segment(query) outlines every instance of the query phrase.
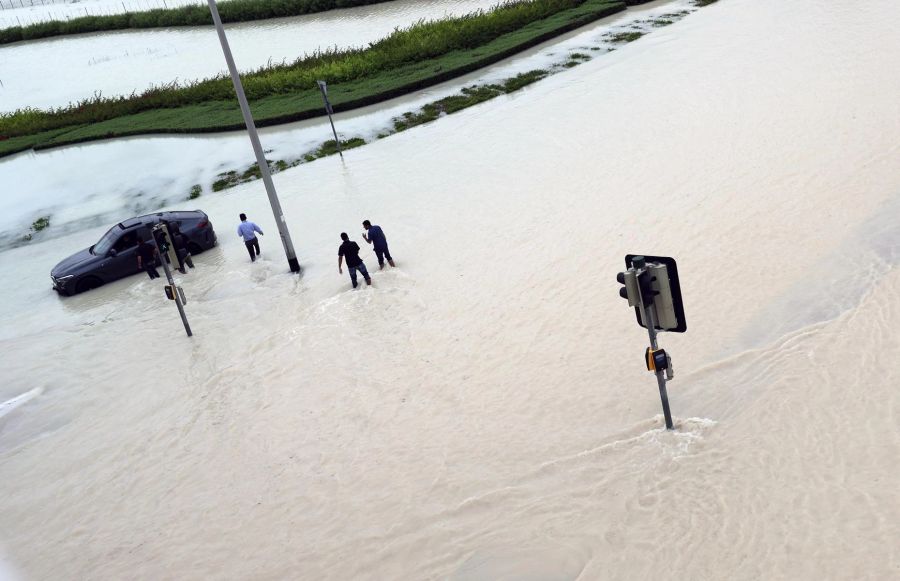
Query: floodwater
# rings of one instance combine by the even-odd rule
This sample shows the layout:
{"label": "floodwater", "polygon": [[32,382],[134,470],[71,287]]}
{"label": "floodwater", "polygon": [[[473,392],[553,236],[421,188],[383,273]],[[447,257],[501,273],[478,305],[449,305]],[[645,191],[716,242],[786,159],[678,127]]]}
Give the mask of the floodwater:
{"label": "floodwater", "polygon": [[[9,289],[2,307],[3,403],[20,397],[0,414],[0,566],[26,578],[415,579],[894,579],[900,573],[896,359],[900,318],[900,191],[899,10],[892,0],[827,5],[811,0],[723,0],[643,39],[516,93],[349,152],[275,175],[304,274],[289,276],[261,184],[249,184],[200,200],[219,231],[221,246],[197,258],[197,268],[182,279],[195,336],[188,340],[159,283],[136,277],[64,301],[52,295],[47,274],[57,259],[97,239],[98,227],[0,253],[0,271]],[[662,431],[655,382],[640,362],[646,340],[613,282],[628,251],[676,256],[687,310],[688,333],[660,337],[677,370],[669,392],[678,430]],[[353,291],[334,263],[340,230],[358,240],[363,217],[385,227],[398,268],[374,273],[372,288]],[[243,210],[264,228],[262,260],[252,265],[232,228]]]}
{"label": "floodwater", "polygon": [[[242,173],[255,159],[245,131],[213,135],[155,136],[108,141],[22,154],[0,159],[0,183],[17,183],[11,194],[0,198],[0,249],[20,244],[34,221],[48,216],[53,227],[36,234],[38,240],[58,236],[89,227],[118,222],[123,214],[146,213],[172,203],[184,202],[194,184],[200,185],[206,195],[212,193],[212,185],[222,173],[233,170]],[[372,142],[381,133],[392,130],[392,119],[432,101],[458,92],[465,86],[498,82],[524,72],[537,69],[551,70],[567,62],[572,54],[591,55],[602,59],[611,47],[609,36],[641,27],[665,14],[696,9],[685,0],[659,2],[630,9],[469,75],[393,100],[335,116],[336,127],[343,141],[357,136]],[[323,118],[262,129],[262,140],[269,160],[294,160],[315,149],[324,141],[333,138],[327,118]],[[103,173],[103,180],[97,180],[98,171]]]}
{"label": "floodwater", "polygon": [[[217,35],[212,27],[180,27],[176,28],[77,35],[0,46],[0,111],[12,111],[24,107],[43,108],[58,107],[91,98],[97,93],[107,96],[126,95],[177,80],[182,83],[228,73]],[[398,0],[391,2],[288,18],[230,24],[225,27],[238,70],[251,71],[272,63],[290,62],[321,49],[359,47],[388,36],[396,27],[406,27],[422,19],[429,20],[466,14],[495,6],[499,0]]]}

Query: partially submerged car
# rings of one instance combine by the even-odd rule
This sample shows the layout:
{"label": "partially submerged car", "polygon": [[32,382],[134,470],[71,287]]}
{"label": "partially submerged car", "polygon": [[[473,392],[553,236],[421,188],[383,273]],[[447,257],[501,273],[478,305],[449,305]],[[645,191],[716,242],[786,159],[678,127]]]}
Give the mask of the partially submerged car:
{"label": "partially submerged car", "polygon": [[155,243],[150,228],[163,221],[170,226],[177,225],[185,238],[188,250],[192,254],[198,254],[215,246],[217,242],[215,231],[206,214],[199,210],[161,212],[137,217],[118,223],[107,231],[96,244],[71,256],[57,264],[50,272],[54,290],[63,295],[72,295],[92,289],[107,283],[142,271],[138,268],[136,253],[138,237],[151,244]]}

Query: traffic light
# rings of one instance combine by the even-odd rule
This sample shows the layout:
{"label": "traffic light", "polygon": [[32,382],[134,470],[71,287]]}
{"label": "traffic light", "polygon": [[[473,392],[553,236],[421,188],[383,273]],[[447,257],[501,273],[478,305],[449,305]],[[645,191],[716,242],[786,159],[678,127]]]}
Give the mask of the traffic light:
{"label": "traffic light", "polygon": [[676,263],[674,258],[628,254],[625,259],[628,270],[618,273],[617,281],[624,286],[619,289],[620,296],[628,300],[629,306],[634,307],[638,324],[646,328],[650,322],[645,320],[645,312],[656,322],[654,326],[657,330],[683,333],[687,330]]}
{"label": "traffic light", "polygon": [[633,307],[638,305],[641,301],[638,286],[636,272],[632,270],[618,273],[617,277],[617,281],[624,286],[618,290],[621,297],[627,299],[629,306]]}
{"label": "traffic light", "polygon": [[176,250],[171,242],[171,237],[167,225],[161,222],[152,228],[153,235],[161,256],[167,256],[166,260],[175,268],[178,268],[180,264]]}

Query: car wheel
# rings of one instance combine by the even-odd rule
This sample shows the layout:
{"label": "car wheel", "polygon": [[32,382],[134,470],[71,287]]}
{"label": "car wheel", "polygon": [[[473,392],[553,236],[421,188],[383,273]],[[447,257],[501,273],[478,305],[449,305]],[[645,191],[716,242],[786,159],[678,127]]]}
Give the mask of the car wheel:
{"label": "car wheel", "polygon": [[190,242],[187,247],[189,252],[193,255],[199,254],[199,253],[203,252],[203,248],[198,244],[194,242]]}
{"label": "car wheel", "polygon": [[93,276],[89,276],[79,280],[76,286],[76,293],[79,293],[94,289],[102,285],[104,283],[98,278]]}

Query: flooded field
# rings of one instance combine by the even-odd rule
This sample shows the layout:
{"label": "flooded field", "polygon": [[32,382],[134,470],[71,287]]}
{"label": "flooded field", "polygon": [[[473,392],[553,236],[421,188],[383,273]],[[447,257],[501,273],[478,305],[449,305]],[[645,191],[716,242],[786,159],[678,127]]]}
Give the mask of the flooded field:
{"label": "flooded field", "polygon": [[[116,140],[21,154],[0,160],[0,182],[19,183],[9,196],[0,197],[0,250],[21,244],[35,220],[48,216],[51,227],[33,235],[36,240],[58,237],[74,231],[118,221],[123,213],[138,214],[157,210],[169,204],[185,202],[194,186],[199,184],[205,196],[214,195],[212,184],[228,171],[244,172],[255,160],[244,131],[213,135],[158,136]],[[606,52],[622,45],[609,42],[611,36],[642,26],[660,34],[646,24],[665,14],[692,9],[689,2],[681,0],[634,8],[467,76],[384,103],[334,116],[342,141],[357,137],[373,142],[379,135],[393,130],[393,119],[408,111],[415,111],[426,103],[457,93],[465,86],[495,83],[534,69],[551,70],[569,63],[573,54],[605,59]],[[314,150],[333,134],[326,118],[262,129],[263,139],[269,160],[292,160]]]}
{"label": "flooded field", "polygon": [[[126,95],[175,80],[182,82],[212,77],[227,70],[214,27],[186,27],[177,28],[90,34],[46,39],[0,46],[0,112],[26,107],[46,108],[63,106],[101,94],[105,96]],[[242,71],[249,71],[272,63],[289,62],[320,49],[359,47],[389,35],[396,27],[406,27],[419,20],[461,15],[496,5],[498,0],[398,0],[385,3],[295,17],[225,25],[237,66]]]}
{"label": "flooded field", "polygon": [[[195,336],[188,340],[159,282],[136,276],[63,301],[49,290],[49,269],[60,259],[97,241],[101,223],[0,253],[0,273],[10,289],[0,308],[4,376],[0,396],[0,569],[20,578],[409,579],[892,579],[898,574],[900,521],[895,353],[900,349],[900,230],[895,219],[900,201],[899,9],[890,0],[834,5],[808,0],[723,0],[651,35],[516,93],[346,153],[274,176],[304,272],[290,276],[261,183],[247,184],[194,201],[210,215],[221,240],[182,281]],[[688,333],[660,338],[676,364],[669,395],[678,430],[663,431],[655,383],[641,363],[646,337],[617,293],[616,275],[629,251],[676,256],[687,309]],[[374,273],[372,288],[354,291],[335,265],[340,231],[359,241],[363,218],[384,226],[398,268]],[[263,226],[262,259],[252,264],[234,231],[240,211]],[[148,161],[166,161],[165,146],[145,145]],[[98,190],[109,177],[96,168]]]}

